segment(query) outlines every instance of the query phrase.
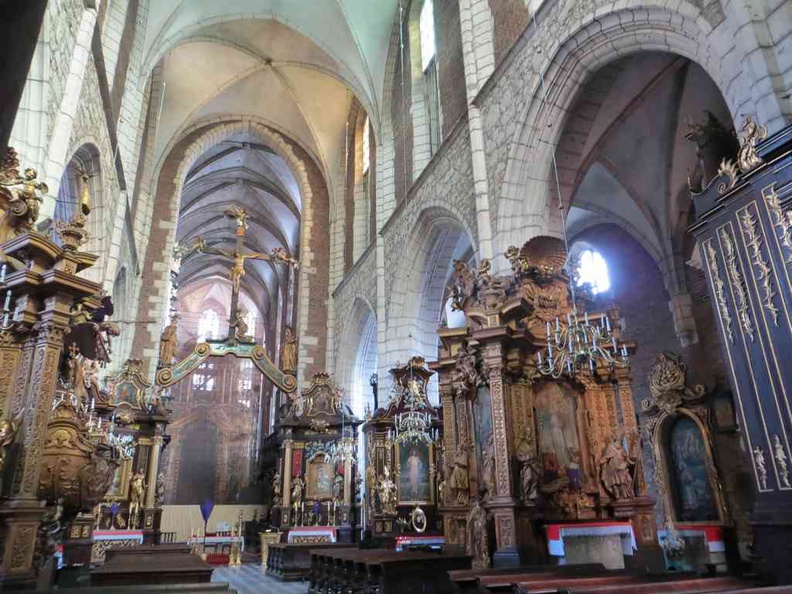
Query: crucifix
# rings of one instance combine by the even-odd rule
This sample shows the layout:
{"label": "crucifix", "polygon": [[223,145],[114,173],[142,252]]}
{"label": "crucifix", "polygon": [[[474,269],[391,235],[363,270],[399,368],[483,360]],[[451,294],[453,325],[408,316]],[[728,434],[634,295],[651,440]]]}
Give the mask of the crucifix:
{"label": "crucifix", "polygon": [[231,259],[233,263],[229,275],[232,285],[232,291],[231,310],[229,316],[229,332],[228,339],[231,340],[235,338],[246,342],[253,339],[247,335],[247,324],[242,318],[241,310],[239,308],[239,293],[241,280],[245,275],[245,261],[249,259],[263,261],[277,262],[296,268],[299,262],[281,248],[274,248],[270,254],[255,252],[245,252],[244,245],[244,240],[247,227],[247,213],[243,208],[235,207],[224,214],[236,220],[236,240],[234,252],[209,246],[200,235],[188,253],[206,253],[218,255]]}

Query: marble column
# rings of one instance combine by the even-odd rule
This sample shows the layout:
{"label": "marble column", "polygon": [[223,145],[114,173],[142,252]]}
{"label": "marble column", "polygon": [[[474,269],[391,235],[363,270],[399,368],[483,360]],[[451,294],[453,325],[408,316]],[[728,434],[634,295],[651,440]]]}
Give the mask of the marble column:
{"label": "marble column", "polygon": [[153,437],[152,441],[148,463],[147,482],[147,491],[145,505],[148,509],[156,506],[156,488],[160,457],[162,448],[163,439],[160,435]]}

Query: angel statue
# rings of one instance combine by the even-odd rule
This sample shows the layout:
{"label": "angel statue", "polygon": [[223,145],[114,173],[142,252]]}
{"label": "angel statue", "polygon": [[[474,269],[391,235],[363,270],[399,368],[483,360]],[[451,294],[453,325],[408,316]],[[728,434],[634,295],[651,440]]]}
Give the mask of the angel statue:
{"label": "angel statue", "polygon": [[249,342],[253,340],[253,336],[248,335],[249,326],[245,320],[245,315],[241,309],[237,309],[231,327],[235,329],[235,338],[240,341],[245,342]]}
{"label": "angel statue", "polygon": [[9,147],[0,167],[0,244],[26,232],[32,230],[38,217],[42,199],[40,194],[49,191],[45,183],[36,181],[37,177],[37,171],[29,168],[24,171],[24,177],[19,172],[19,162],[15,150]]}

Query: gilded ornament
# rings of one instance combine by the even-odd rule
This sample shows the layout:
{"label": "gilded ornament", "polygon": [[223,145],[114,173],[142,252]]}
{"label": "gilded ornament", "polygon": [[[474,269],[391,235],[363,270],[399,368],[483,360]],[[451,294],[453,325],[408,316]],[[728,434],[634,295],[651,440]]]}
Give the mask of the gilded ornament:
{"label": "gilded ornament", "polygon": [[778,464],[778,467],[780,471],[780,477],[784,487],[788,488],[792,487],[790,481],[788,463],[788,458],[783,446],[778,435],[777,434],[773,436],[774,441],[773,446],[774,452],[774,456]]}
{"label": "gilded ornament", "polygon": [[748,336],[752,343],[755,339],[753,324],[750,316],[748,300],[745,285],[744,279],[738,267],[736,249],[732,236],[724,229],[720,229],[720,235],[724,245],[724,255],[729,276],[732,282],[732,286],[735,292],[737,313],[744,331]]}
{"label": "gilded ornament", "polygon": [[775,183],[763,190],[763,196],[769,211],[772,215],[774,227],[778,230],[781,243],[788,253],[785,259],[786,264],[792,264],[792,212],[783,210],[780,202],[780,198],[775,189]]}
{"label": "gilded ornament", "polygon": [[730,342],[734,345],[734,338],[732,324],[732,320],[725,297],[725,284],[720,275],[720,271],[715,250],[712,246],[712,241],[706,242],[706,252],[711,274],[712,275],[718,308],[727,336]]}
{"label": "gilded ornament", "polygon": [[145,487],[146,489],[144,474],[139,470],[132,478],[130,485],[129,525],[133,530],[139,527],[139,517],[144,501]]}
{"label": "gilded ornament", "polygon": [[720,163],[717,174],[720,177],[726,177],[727,181],[720,183],[717,188],[719,193],[722,194],[733,188],[736,184],[739,173],[736,162],[724,158]]}
{"label": "gilded ornament", "polygon": [[33,230],[39,214],[42,193],[46,193],[49,189],[45,183],[37,181],[37,172],[33,169],[29,168],[24,171],[24,175],[19,174],[19,163],[16,152],[13,148],[9,147],[0,167],[0,244],[22,234]]}
{"label": "gilded ornament", "polygon": [[755,123],[751,116],[746,116],[741,130],[742,136],[737,160],[740,170],[744,173],[748,172],[762,164],[762,160],[758,155],[756,151],[756,145],[767,137],[767,127]]}
{"label": "gilded ornament", "polygon": [[753,451],[753,457],[758,476],[759,483],[762,490],[767,490],[767,471],[764,453],[759,446],[754,446]]}
{"label": "gilded ornament", "polygon": [[650,412],[657,409],[670,414],[687,402],[699,400],[704,396],[705,390],[704,386],[700,384],[689,387],[686,380],[687,366],[679,355],[668,352],[664,352],[656,358],[649,375],[649,384],[651,399],[645,399],[642,403],[642,407],[645,412]]}
{"label": "gilded ornament", "polygon": [[772,274],[772,270],[764,258],[761,251],[762,240],[757,231],[757,221],[746,207],[739,215],[740,221],[744,235],[747,239],[746,243],[751,251],[751,258],[754,265],[758,271],[758,278],[764,292],[763,306],[770,314],[775,325],[778,326],[778,321],[779,309],[773,304],[773,299],[776,295],[773,285]]}

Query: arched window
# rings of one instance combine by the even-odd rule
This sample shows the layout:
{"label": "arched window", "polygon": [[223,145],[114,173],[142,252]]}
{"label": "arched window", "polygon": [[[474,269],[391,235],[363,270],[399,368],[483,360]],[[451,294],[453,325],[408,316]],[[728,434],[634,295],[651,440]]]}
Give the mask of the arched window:
{"label": "arched window", "polygon": [[219,317],[216,311],[212,310],[204,310],[201,315],[198,326],[198,340],[203,340],[211,338],[217,338],[219,333]]}
{"label": "arched window", "polygon": [[465,313],[460,310],[455,310],[453,307],[453,297],[448,297],[444,305],[441,322],[446,324],[444,325],[449,328],[463,328],[467,325]]}
{"label": "arched window", "polygon": [[426,106],[430,154],[433,155],[439,147],[441,138],[440,133],[440,112],[439,85],[437,69],[433,0],[424,0],[419,17],[420,47],[421,69],[423,74],[424,90],[424,98]]}
{"label": "arched window", "polygon": [[366,116],[363,127],[362,136],[362,172],[365,177],[369,170],[371,156],[370,151],[370,139],[369,118]]}
{"label": "arched window", "polygon": [[592,249],[584,249],[580,254],[579,261],[577,286],[589,285],[594,295],[610,290],[611,285],[608,270],[607,263],[600,253]]}

